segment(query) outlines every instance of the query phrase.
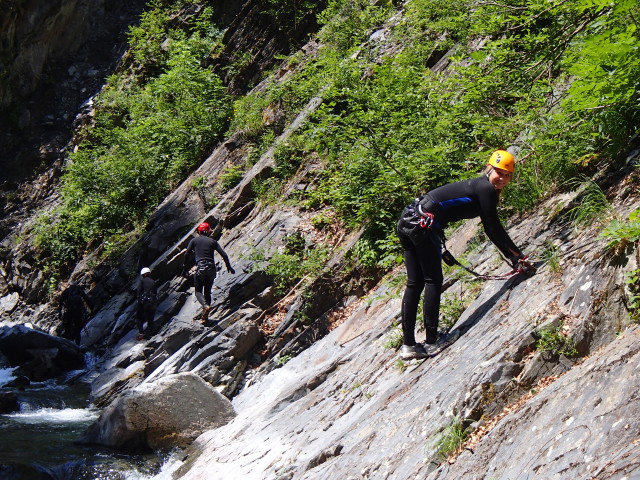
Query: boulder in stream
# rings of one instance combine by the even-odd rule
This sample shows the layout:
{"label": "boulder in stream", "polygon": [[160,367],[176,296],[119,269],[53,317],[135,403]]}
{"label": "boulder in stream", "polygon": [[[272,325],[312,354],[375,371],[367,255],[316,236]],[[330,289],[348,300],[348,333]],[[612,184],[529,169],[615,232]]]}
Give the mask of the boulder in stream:
{"label": "boulder in stream", "polygon": [[88,444],[99,444],[117,449],[136,450],[159,449],[177,446],[186,446],[204,431],[224,425],[236,416],[230,401],[197,375],[187,372],[166,376],[155,382],[147,382],[136,387],[105,409],[97,420],[87,430],[78,442]]}

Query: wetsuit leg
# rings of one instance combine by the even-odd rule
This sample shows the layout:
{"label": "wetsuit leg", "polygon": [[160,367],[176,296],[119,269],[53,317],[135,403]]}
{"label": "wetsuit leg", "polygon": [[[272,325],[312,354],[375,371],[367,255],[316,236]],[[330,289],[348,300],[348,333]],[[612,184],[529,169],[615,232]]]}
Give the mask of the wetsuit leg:
{"label": "wetsuit leg", "polygon": [[212,290],[215,278],[215,275],[210,275],[212,276],[208,276],[204,284],[204,296],[206,305],[210,306],[212,301]]}
{"label": "wetsuit leg", "polygon": [[79,326],[82,313],[74,310],[65,310],[62,321],[63,326],[63,330],[62,337],[73,341],[79,344],[80,333],[81,327]]}
{"label": "wetsuit leg", "polygon": [[140,303],[138,303],[136,313],[136,323],[137,329],[140,334],[143,334],[144,332],[143,328],[144,324],[145,317],[144,308]]}
{"label": "wetsuit leg", "polygon": [[403,344],[411,346],[415,345],[415,328],[417,311],[421,293],[424,288],[424,277],[422,273],[421,264],[418,258],[418,252],[414,249],[404,251],[405,263],[407,274],[407,282],[403,297],[401,308],[401,318],[403,333]]}
{"label": "wetsuit leg", "polygon": [[144,307],[143,308],[142,317],[142,321],[146,323],[147,327],[146,329],[148,333],[153,334],[154,325],[153,321],[155,312],[155,305],[149,305]]}
{"label": "wetsuit leg", "polygon": [[[205,286],[205,282],[198,278],[197,273],[194,277],[194,281],[195,295],[198,302],[203,306],[207,305],[205,298],[204,292],[206,291]],[[210,299],[210,292],[209,297]]]}
{"label": "wetsuit leg", "polygon": [[403,340],[405,345],[415,345],[415,326],[418,307],[421,293],[424,289],[423,317],[425,326],[427,343],[435,343],[437,339],[437,333],[441,290],[443,279],[441,261],[441,246],[436,242],[428,241],[418,247],[405,251],[405,263],[407,271],[407,284],[403,298],[402,309]]}

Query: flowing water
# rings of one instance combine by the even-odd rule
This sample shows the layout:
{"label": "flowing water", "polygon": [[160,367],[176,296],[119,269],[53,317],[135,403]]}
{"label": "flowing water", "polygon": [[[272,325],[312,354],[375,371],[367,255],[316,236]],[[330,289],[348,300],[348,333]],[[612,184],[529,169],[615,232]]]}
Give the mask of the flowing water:
{"label": "flowing water", "polygon": [[[20,410],[15,413],[0,415],[0,465],[7,464],[29,465],[45,471],[57,480],[140,480],[164,477],[160,472],[164,458],[157,454],[141,455],[127,455],[115,453],[104,448],[76,444],[75,441],[98,416],[99,412],[89,406],[87,401],[89,390],[86,385],[71,385],[49,381],[40,383],[33,383],[23,388],[11,388],[12,393],[17,393]],[[0,369],[0,387],[13,380],[13,369]],[[83,372],[72,372],[77,375]]]}

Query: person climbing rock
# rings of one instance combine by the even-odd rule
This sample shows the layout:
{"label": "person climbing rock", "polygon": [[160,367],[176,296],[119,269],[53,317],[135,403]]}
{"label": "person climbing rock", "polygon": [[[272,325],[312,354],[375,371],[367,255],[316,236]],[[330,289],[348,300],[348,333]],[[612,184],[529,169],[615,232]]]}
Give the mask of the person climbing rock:
{"label": "person climbing rock", "polygon": [[[153,334],[154,324],[154,318],[157,306],[157,293],[156,282],[151,276],[151,270],[147,267],[141,268],[140,275],[136,288],[137,299],[136,322],[138,333],[137,340],[143,340],[148,336]],[[146,332],[143,327],[146,322],[147,327]]]}
{"label": "person climbing rock", "polygon": [[191,269],[195,266],[194,280],[194,286],[196,299],[203,306],[202,323],[206,323],[211,306],[213,284],[216,276],[216,266],[214,256],[215,251],[222,257],[227,269],[230,273],[234,274],[235,272],[230,263],[229,257],[217,241],[210,237],[211,233],[211,227],[208,222],[203,222],[197,228],[198,236],[190,241],[187,247],[182,274],[185,278]]}
{"label": "person climbing rock", "polygon": [[[402,301],[401,316],[403,339],[400,356],[404,360],[426,358],[439,352],[438,326],[441,290],[443,281],[442,264],[442,233],[448,223],[479,216],[488,237],[514,267],[532,268],[522,251],[515,245],[500,223],[497,208],[500,192],[511,181],[515,164],[514,155],[504,150],[496,150],[490,157],[485,171],[481,176],[440,186],[417,198],[403,210],[397,225],[397,232],[404,251],[404,257],[407,274],[407,282]],[[423,314],[426,337],[424,345],[415,342],[415,328],[418,304],[424,289]]]}
{"label": "person climbing rock", "polygon": [[58,314],[63,330],[61,336],[73,341],[78,345],[80,344],[81,332],[87,322],[88,314],[93,308],[92,301],[85,291],[82,286],[74,282],[62,283],[63,290],[59,297],[58,308]]}

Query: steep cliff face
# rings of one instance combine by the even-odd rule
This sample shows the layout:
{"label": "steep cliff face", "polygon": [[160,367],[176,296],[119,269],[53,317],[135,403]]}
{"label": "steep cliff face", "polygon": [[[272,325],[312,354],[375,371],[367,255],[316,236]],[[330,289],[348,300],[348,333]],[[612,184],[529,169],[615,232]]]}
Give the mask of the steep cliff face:
{"label": "steep cliff face", "polygon": [[[73,136],[73,127],[92,118],[91,98],[103,87],[105,77],[119,65],[125,51],[127,26],[137,23],[145,1],[99,3],[70,0],[42,4],[35,2],[19,2],[11,4],[3,18],[1,62],[6,81],[1,84],[0,124],[3,170],[0,174],[0,202],[3,212],[0,222],[0,257],[4,266],[0,282],[0,298],[7,297],[0,307],[4,314],[12,313],[23,322],[37,315],[43,328],[52,329],[55,322],[47,305],[48,285],[33,250],[25,239],[38,212],[49,209],[58,202],[59,179],[66,149]],[[229,25],[223,40],[223,51],[215,66],[225,77],[230,89],[239,94],[252,86],[273,66],[275,57],[288,52],[293,42],[301,42],[317,26],[311,17],[303,20],[296,31],[284,32],[263,14],[264,2],[239,0],[213,5],[220,26]],[[177,219],[177,230],[165,223],[160,236],[146,236],[119,262],[126,267],[112,271],[112,266],[105,265],[92,253],[80,262],[74,273],[80,277],[87,275],[89,262],[93,271],[87,283],[94,285],[96,299],[101,303],[123,288],[138,265],[151,263],[179,238],[204,211],[205,199],[198,196],[185,184],[164,203],[151,221],[150,231],[160,222],[173,222],[166,215]],[[242,146],[245,141],[240,136],[226,140],[224,150],[230,152],[226,160],[239,162],[244,160]],[[253,56],[239,71],[228,71],[228,64],[237,61],[236,53],[250,46]],[[180,217],[173,209],[177,197],[189,194],[190,214]],[[225,164],[216,164],[214,171],[200,170],[198,175],[210,178],[206,188],[211,188]],[[108,275],[109,281],[100,281]]]}
{"label": "steep cliff face", "polygon": [[48,2],[26,1],[8,2],[0,19],[0,64],[4,79],[0,87],[0,124],[2,148],[1,158],[4,168],[0,180],[18,180],[31,179],[36,166],[41,171],[51,167],[63,157],[59,152],[71,138],[71,126],[81,104],[97,92],[103,84],[105,76],[113,69],[124,52],[126,27],[136,21],[144,5],[144,0],[105,2],[93,2],[82,0],[58,0]]}
{"label": "steep cliff face", "polygon": [[[111,405],[130,391],[177,373],[193,372],[231,399],[237,415],[228,425],[202,434],[187,452],[173,478],[245,478],[255,479],[380,478],[619,478],[637,474],[637,431],[632,420],[638,415],[638,326],[628,324],[624,273],[640,268],[637,243],[612,255],[594,229],[576,230],[561,213],[582,202],[579,192],[553,198],[526,217],[509,222],[510,234],[540,266],[538,274],[486,282],[479,288],[452,275],[448,295],[470,294],[475,298],[453,326],[461,337],[443,353],[422,363],[406,364],[397,360],[393,339],[397,334],[403,273],[400,268],[383,280],[348,269],[345,254],[361,233],[312,227],[311,212],[284,202],[277,206],[260,204],[252,187],[252,180],[270,176],[274,167],[274,146],[262,156],[236,185],[211,209],[205,194],[214,190],[225,167],[244,163],[250,148],[241,133],[227,139],[156,210],[145,233],[114,266],[99,263],[97,255],[89,254],[77,264],[73,277],[91,285],[98,309],[83,334],[83,345],[101,356],[91,380],[91,398],[98,407]],[[199,222],[219,220],[214,233],[229,255],[237,274],[219,272],[209,326],[200,324],[201,309],[192,294],[192,280],[180,277],[185,247]],[[273,280],[265,272],[259,258],[284,249],[290,236],[327,247],[329,262],[313,283],[276,294]],[[15,238],[4,237],[4,261],[11,268],[3,289],[36,306],[11,306],[12,321],[37,320],[41,328],[55,330],[54,306],[43,303],[44,278],[30,263],[27,253],[13,255]],[[160,288],[156,333],[146,341],[136,341],[133,279],[141,266],[150,265]],[[619,168],[598,179],[620,218],[640,207],[637,150]],[[473,436],[458,457],[442,464],[437,445],[456,420],[473,428]],[[250,66],[229,84],[239,89],[251,85],[278,51],[265,33],[259,45],[265,60]],[[501,270],[491,244],[482,243],[467,259],[480,273]],[[538,333],[547,327],[575,340],[575,353],[545,350]],[[462,253],[480,226],[470,221],[453,234],[449,245],[454,254]],[[274,143],[284,142],[322,102],[314,97]],[[235,46],[248,44],[246,30],[239,17],[227,34],[229,59]],[[309,164],[289,183],[285,198],[306,187],[318,166]],[[55,175],[48,172],[47,188],[37,197],[43,202],[54,202]],[[558,252],[557,265],[542,261],[542,245],[554,245]],[[244,10],[234,1],[234,12],[251,11],[256,2],[247,2]],[[313,54],[313,42],[303,49]],[[254,16],[252,25],[265,26]],[[284,66],[275,76],[287,74]]]}

